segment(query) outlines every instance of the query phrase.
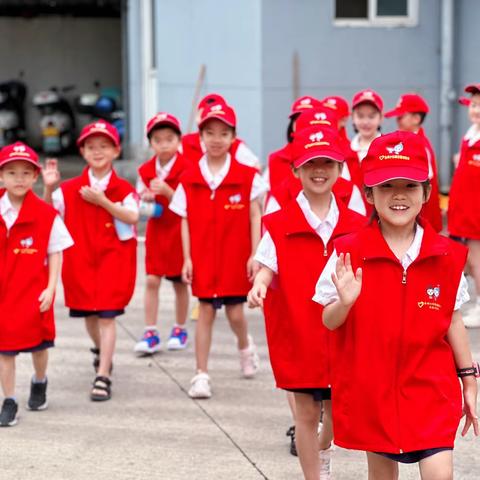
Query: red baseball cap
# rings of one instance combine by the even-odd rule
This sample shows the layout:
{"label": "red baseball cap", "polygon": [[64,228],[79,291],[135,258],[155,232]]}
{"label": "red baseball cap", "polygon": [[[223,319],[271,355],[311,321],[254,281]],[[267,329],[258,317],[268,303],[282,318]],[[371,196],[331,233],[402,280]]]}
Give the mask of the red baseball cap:
{"label": "red baseball cap", "polygon": [[425,114],[429,112],[429,107],[426,101],[419,95],[415,93],[402,94],[399,99],[395,108],[385,113],[385,117],[401,116],[407,113],[425,113]]}
{"label": "red baseball cap", "polygon": [[405,179],[420,182],[428,181],[429,175],[429,168],[427,155],[424,142],[418,135],[411,132],[401,131],[396,131],[376,138],[371,144],[367,154],[361,164],[362,171],[364,178],[364,184],[369,187],[372,187],[394,179]]}
{"label": "red baseball cap", "polygon": [[147,124],[146,130],[146,134],[148,137],[153,128],[162,125],[170,127],[174,130],[181,134],[181,129],[179,120],[174,116],[168,113],[164,112],[160,112],[152,118],[151,118]]}
{"label": "red baseball cap", "polygon": [[39,162],[38,156],[35,151],[25,144],[21,142],[17,142],[6,146],[0,150],[0,167],[2,167],[6,164],[15,161],[25,161],[33,165],[38,169],[41,169],[41,166]]}
{"label": "red baseball cap", "polygon": [[291,107],[291,111],[289,116],[291,117],[296,114],[306,111],[321,107],[322,103],[317,99],[311,96],[302,96],[294,101]]}
{"label": "red baseball cap", "polygon": [[232,128],[236,128],[236,116],[234,110],[228,105],[224,103],[215,103],[217,104],[208,105],[202,112],[201,118],[199,124],[199,128],[206,123],[209,119],[217,119],[221,121]]}
{"label": "red baseball cap", "polygon": [[334,129],[338,129],[338,117],[337,113],[333,110],[326,108],[315,108],[315,109],[302,112],[295,121],[295,131],[299,131],[305,129],[305,128],[326,126]]}
{"label": "red baseball cap", "polygon": [[464,91],[468,93],[475,94],[480,93],[480,83],[476,83],[478,84],[470,84],[465,87]]}
{"label": "red baseball cap", "polygon": [[361,104],[365,103],[369,103],[375,107],[381,112],[383,111],[383,101],[380,95],[375,91],[370,89],[366,89],[358,92],[355,94],[352,100],[352,110]]}
{"label": "red baseball cap", "polygon": [[461,105],[465,106],[469,106],[471,101],[470,100],[470,99],[463,96],[462,96],[458,98],[458,103]]}
{"label": "red baseball cap", "polygon": [[217,103],[225,104],[227,103],[223,96],[219,94],[215,93],[209,93],[201,99],[197,107],[197,110],[204,108],[209,105],[214,104],[219,104]]}
{"label": "red baseball cap", "polygon": [[326,107],[331,109],[337,112],[338,117],[341,118],[348,117],[350,114],[348,101],[344,98],[340,96],[328,96],[323,99],[322,104]]}
{"label": "red baseball cap", "polygon": [[87,138],[96,135],[102,135],[108,138],[113,142],[116,147],[120,147],[120,139],[119,134],[116,128],[111,124],[103,120],[99,120],[85,126],[82,130],[76,142],[78,147],[81,147]]}
{"label": "red baseball cap", "polygon": [[299,168],[310,160],[321,157],[331,159],[339,162],[343,162],[345,157],[343,149],[339,141],[338,133],[333,129],[326,127],[310,127],[296,132],[292,144],[292,150],[293,167]]}

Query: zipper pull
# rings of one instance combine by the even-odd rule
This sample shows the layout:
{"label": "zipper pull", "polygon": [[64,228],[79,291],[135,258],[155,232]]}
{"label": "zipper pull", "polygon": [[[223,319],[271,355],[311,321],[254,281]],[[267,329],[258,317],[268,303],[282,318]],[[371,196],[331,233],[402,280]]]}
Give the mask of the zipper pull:
{"label": "zipper pull", "polygon": [[405,270],[403,270],[402,277],[402,284],[406,284],[407,282],[407,271]]}
{"label": "zipper pull", "polygon": [[324,249],[323,256],[326,257],[328,256],[327,246],[324,246]]}
{"label": "zipper pull", "polygon": [[215,189],[211,191],[210,199],[213,200],[214,200],[215,196],[216,189],[215,191]]}

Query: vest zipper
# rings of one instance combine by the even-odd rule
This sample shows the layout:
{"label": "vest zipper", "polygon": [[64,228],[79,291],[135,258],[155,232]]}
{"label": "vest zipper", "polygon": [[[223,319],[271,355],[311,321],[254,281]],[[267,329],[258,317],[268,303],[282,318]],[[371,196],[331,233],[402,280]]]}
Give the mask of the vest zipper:
{"label": "vest zipper", "polygon": [[326,257],[328,256],[327,246],[325,245],[324,244],[324,249],[323,256]]}
{"label": "vest zipper", "polygon": [[401,283],[405,285],[407,282],[407,271],[408,270],[404,269],[402,275],[402,281]]}
{"label": "vest zipper", "polygon": [[[398,438],[399,444],[401,441],[401,429],[400,406],[400,393],[399,378],[400,366],[402,363],[402,359],[401,352],[403,341],[404,332],[405,314],[406,295],[407,275],[407,269],[404,268],[402,274],[402,285],[406,285],[402,290],[402,312],[400,328],[399,337],[398,348],[397,361],[396,384],[396,395],[397,411],[398,433]],[[399,448],[399,453],[404,453],[402,448]]]}

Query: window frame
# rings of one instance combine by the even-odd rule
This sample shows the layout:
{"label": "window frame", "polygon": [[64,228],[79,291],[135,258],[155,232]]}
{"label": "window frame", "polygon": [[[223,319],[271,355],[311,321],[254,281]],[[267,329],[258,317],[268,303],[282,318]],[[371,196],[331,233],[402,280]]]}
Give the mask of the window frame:
{"label": "window frame", "polygon": [[419,9],[419,0],[407,0],[407,16],[382,16],[377,15],[378,0],[367,0],[368,4],[368,18],[336,18],[336,0],[334,0],[334,13],[333,24],[337,27],[414,27],[418,25]]}

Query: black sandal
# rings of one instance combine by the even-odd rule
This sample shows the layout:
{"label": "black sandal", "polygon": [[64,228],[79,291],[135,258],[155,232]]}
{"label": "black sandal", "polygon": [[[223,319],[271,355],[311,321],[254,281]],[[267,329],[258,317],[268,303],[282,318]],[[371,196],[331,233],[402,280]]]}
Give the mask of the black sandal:
{"label": "black sandal", "polygon": [[[95,372],[98,372],[98,370],[100,363],[100,349],[95,347],[96,348],[90,348],[90,351],[93,353],[94,357],[93,361],[93,365]],[[112,363],[109,370],[109,373],[112,374],[113,368],[113,363]]]}
{"label": "black sandal", "polygon": [[[93,401],[108,401],[111,397],[111,381],[109,378],[101,376],[97,376],[93,383],[92,390],[89,398]],[[93,392],[98,391],[105,392],[100,394]]]}
{"label": "black sandal", "polygon": [[285,435],[290,437],[290,454],[294,456],[298,456],[296,445],[295,430],[295,426],[291,426],[287,431]]}

